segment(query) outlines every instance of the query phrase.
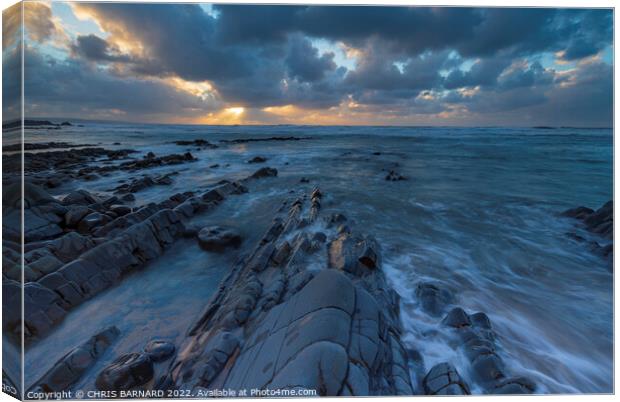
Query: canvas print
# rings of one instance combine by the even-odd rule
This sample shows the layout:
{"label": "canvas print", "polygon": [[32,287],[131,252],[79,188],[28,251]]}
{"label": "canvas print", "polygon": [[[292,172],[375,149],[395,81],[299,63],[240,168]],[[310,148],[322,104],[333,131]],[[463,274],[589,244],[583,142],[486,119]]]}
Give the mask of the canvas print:
{"label": "canvas print", "polygon": [[60,399],[367,396],[613,393],[613,9],[600,8],[519,8],[275,5],[28,1],[3,11],[2,277],[3,295],[3,391],[19,399]]}

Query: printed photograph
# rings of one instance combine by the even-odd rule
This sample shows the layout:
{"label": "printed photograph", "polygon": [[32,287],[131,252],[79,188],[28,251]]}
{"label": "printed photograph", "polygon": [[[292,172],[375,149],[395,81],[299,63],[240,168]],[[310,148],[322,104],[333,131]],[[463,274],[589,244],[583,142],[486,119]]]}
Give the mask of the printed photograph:
{"label": "printed photograph", "polygon": [[515,394],[610,394],[614,392],[613,157],[613,8],[352,6],[26,1],[3,10],[2,261],[3,392],[19,399],[86,399],[458,395]]}

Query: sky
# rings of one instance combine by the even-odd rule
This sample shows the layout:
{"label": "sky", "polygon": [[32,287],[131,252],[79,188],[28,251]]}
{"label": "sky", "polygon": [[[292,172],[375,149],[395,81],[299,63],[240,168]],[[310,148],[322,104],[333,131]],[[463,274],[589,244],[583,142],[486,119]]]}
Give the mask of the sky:
{"label": "sky", "polygon": [[[347,6],[258,6],[244,5],[32,2],[24,4],[24,83],[26,116],[185,124],[303,124],[342,125],[569,126],[611,127],[613,122],[613,15],[610,9],[507,8]],[[5,120],[12,115],[10,98],[17,93],[20,42],[19,7],[3,12],[3,55]]]}

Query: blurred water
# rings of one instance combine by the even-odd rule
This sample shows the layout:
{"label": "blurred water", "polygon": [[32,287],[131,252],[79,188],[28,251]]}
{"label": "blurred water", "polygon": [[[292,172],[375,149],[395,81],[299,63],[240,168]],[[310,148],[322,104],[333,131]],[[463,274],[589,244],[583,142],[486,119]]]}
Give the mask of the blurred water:
{"label": "blurred water", "polygon": [[[261,166],[244,163],[256,154],[268,158],[266,165],[279,169],[279,177],[253,183],[249,192],[209,219],[246,229],[249,235],[270,221],[272,213],[288,192],[319,185],[327,196],[322,206],[328,211],[343,212],[382,242],[385,272],[402,298],[402,315],[407,346],[421,351],[427,366],[448,359],[467,377],[467,362],[438,325],[438,320],[420,312],[413,291],[420,280],[433,280],[451,288],[457,294],[457,303],[469,312],[484,311],[489,315],[499,337],[500,352],[512,372],[533,377],[541,386],[541,392],[613,392],[613,278],[602,259],[591,254],[587,245],[574,241],[565,234],[574,230],[575,222],[559,217],[557,213],[580,204],[596,209],[612,197],[613,135],[609,129],[445,128],[257,126],[221,127],[111,124],[87,123],[83,126],[51,131],[26,130],[26,141],[62,141],[100,144],[109,148],[132,148],[159,155],[191,151],[199,162],[143,171],[147,173],[178,171],[173,186],[157,186],[137,193],[137,204],[165,199],[174,192],[201,189],[220,180],[244,177]],[[58,341],[70,348],[89,336],[100,323],[121,323],[123,332],[137,333],[138,328],[166,328],[171,317],[178,317],[167,336],[175,338],[193,321],[229,265],[182,241],[151,267],[70,314],[66,324],[28,353],[26,371]],[[301,141],[228,144],[212,151],[170,144],[174,140],[203,138],[215,143],[222,139],[269,137],[273,136],[312,137]],[[53,191],[59,196],[76,187],[107,191],[128,173],[120,172],[89,183],[67,183]],[[71,326],[89,316],[84,334],[69,336]],[[408,181],[388,182],[383,179],[391,168],[406,176]],[[154,282],[153,289],[140,286],[144,277]],[[153,302],[145,306],[132,299],[145,297]],[[102,309],[108,300],[124,307]],[[300,184],[300,177],[310,178],[310,184]],[[162,288],[158,282],[175,280]],[[185,291],[190,285],[202,291]]]}

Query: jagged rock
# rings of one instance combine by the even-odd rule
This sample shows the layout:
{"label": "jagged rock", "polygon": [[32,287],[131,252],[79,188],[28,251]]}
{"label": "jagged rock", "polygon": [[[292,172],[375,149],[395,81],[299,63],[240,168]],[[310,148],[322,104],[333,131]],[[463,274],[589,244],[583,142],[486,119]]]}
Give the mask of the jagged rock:
{"label": "jagged rock", "polygon": [[458,328],[462,328],[471,326],[471,321],[469,316],[461,307],[456,307],[451,310],[446,316],[443,321],[443,324],[451,327]]}
{"label": "jagged rock", "polygon": [[22,199],[25,208],[53,203],[57,203],[58,201],[43,189],[40,187],[28,181],[24,181],[23,194],[23,199],[22,196],[22,186],[21,179],[11,184],[3,186],[3,207],[21,208]]}
{"label": "jagged rock", "polygon": [[343,232],[333,241],[329,245],[328,251],[329,267],[348,272],[357,275],[362,275],[375,268],[380,264],[379,255],[377,242],[372,237],[355,237],[347,232]]}
{"label": "jagged rock", "polygon": [[37,283],[26,283],[24,286],[24,323],[30,334],[37,336],[47,332],[51,327],[62,320],[67,312],[61,307],[62,301],[56,293]]}
{"label": "jagged rock", "polygon": [[247,161],[247,163],[251,163],[249,164],[256,163],[263,163],[267,161],[267,158],[259,156],[255,156],[255,157]]}
{"label": "jagged rock", "polygon": [[55,271],[60,268],[64,264],[58,258],[52,255],[44,256],[29,264],[29,268],[33,270],[39,274],[37,278],[45,275]]}
{"label": "jagged rock", "polygon": [[92,212],[81,219],[78,224],[78,232],[82,234],[87,234],[91,232],[95,227],[102,226],[110,221],[111,219],[110,217],[101,213],[97,212]]}
{"label": "jagged rock", "polygon": [[589,231],[611,239],[613,236],[613,201],[609,201],[596,211],[586,207],[579,207],[562,212],[562,216],[571,217],[583,221],[586,227]]}
{"label": "jagged rock", "polygon": [[591,209],[586,207],[581,206],[576,208],[575,208],[564,211],[561,215],[563,216],[570,217],[582,220],[584,219],[594,212],[595,211]]}
{"label": "jagged rock", "polygon": [[63,198],[62,202],[66,205],[82,205],[87,206],[93,204],[97,204],[103,201],[97,196],[92,194],[84,189],[80,189],[72,192]]}
{"label": "jagged rock", "polygon": [[114,189],[115,193],[135,193],[152,186],[159,185],[168,185],[172,184],[171,173],[165,175],[153,177],[148,175],[137,179],[132,180],[131,182],[120,185]]}
{"label": "jagged rock", "polygon": [[127,390],[146,383],[152,379],[154,375],[153,363],[148,355],[139,353],[131,353],[119,357],[115,361],[100,372],[96,379],[96,385],[99,390]]}
{"label": "jagged rock", "polygon": [[423,386],[425,394],[430,395],[469,395],[470,391],[468,386],[462,379],[458,372],[450,363],[445,362],[434,365],[423,380]]}
{"label": "jagged rock", "polygon": [[267,177],[273,177],[277,176],[278,172],[275,168],[265,167],[260,169],[253,173],[250,177],[255,179]]}
{"label": "jagged rock", "polygon": [[128,214],[132,212],[132,208],[128,206],[124,205],[111,205],[110,210],[117,214],[119,216],[123,216]]}
{"label": "jagged rock", "polygon": [[[202,389],[216,386],[230,389],[301,388],[316,389],[319,395],[411,395],[412,389],[408,372],[407,354],[399,339],[398,297],[389,288],[380,267],[379,248],[373,247],[373,253],[361,246],[356,261],[365,271],[363,276],[341,270],[325,268],[326,242],[323,235],[315,235],[310,226],[297,225],[302,221],[313,222],[319,209],[316,201],[321,197],[317,189],[311,208],[302,208],[308,198],[302,197],[280,211],[285,218],[277,217],[251,253],[240,261],[223,281],[201,316],[188,332],[188,336],[162,382],[166,387],[182,389]],[[229,345],[221,346],[223,333],[233,338]],[[351,235],[351,239],[367,239],[363,236]]]}
{"label": "jagged rock", "polygon": [[230,247],[236,248],[240,246],[242,239],[240,235],[235,231],[233,229],[216,226],[207,226],[198,232],[198,238],[200,246],[204,249],[208,251],[221,252]]}
{"label": "jagged rock", "polygon": [[417,285],[416,290],[416,296],[418,299],[423,310],[434,316],[438,316],[444,312],[445,307],[453,301],[453,297],[450,291],[434,283],[422,282]]}
{"label": "jagged rock", "polygon": [[611,239],[613,236],[613,201],[609,201],[596,211],[591,214],[585,218],[584,222],[590,231]]}
{"label": "jagged rock", "polygon": [[68,211],[65,215],[65,225],[68,227],[76,227],[81,219],[93,211],[86,206],[80,205],[82,206],[74,206],[70,207]]}
{"label": "jagged rock", "polygon": [[[24,209],[24,237],[26,242],[30,242],[49,239],[56,237],[63,233],[62,229],[58,224],[57,217],[51,217],[48,215],[43,215],[36,210],[32,209]],[[13,220],[14,212],[9,215],[3,215],[3,228],[7,224],[19,229],[21,221],[19,217],[16,218],[17,224],[13,226]]]}
{"label": "jagged rock", "polygon": [[46,243],[46,246],[50,251],[54,255],[64,262],[72,261],[87,251],[95,246],[95,242],[90,238],[75,232],[69,232],[63,236]]}
{"label": "jagged rock", "polygon": [[[609,270],[613,272],[613,201],[609,201],[596,211],[589,208],[583,207],[579,207],[565,211],[560,215],[574,218],[582,221],[588,231],[597,234],[610,240],[610,243],[602,246],[596,242],[591,242],[591,248],[594,253],[599,255],[607,260]],[[576,238],[586,240],[575,234]]]}
{"label": "jagged rock", "polygon": [[145,346],[144,351],[150,358],[154,362],[158,362],[166,360],[174,355],[175,349],[175,345],[170,342],[159,340],[152,340]]}
{"label": "jagged rock", "polygon": [[390,170],[390,171],[385,178],[385,180],[390,181],[399,181],[406,180],[406,177],[400,174],[393,170]]}
{"label": "jagged rock", "polygon": [[115,339],[119,336],[120,332],[116,327],[112,326],[100,332],[92,337],[86,342],[80,346],[72,350],[61,358],[42,378],[35,383],[33,390],[41,390],[45,392],[50,392],[65,391],[73,384],[78,381],[81,377],[96,361],[99,356],[105,352]]}
{"label": "jagged rock", "polygon": [[496,351],[495,342],[496,335],[492,329],[491,323],[487,315],[481,312],[469,315],[462,308],[453,308],[444,320],[445,324],[454,327],[461,341],[461,347],[470,364],[471,378],[489,392],[508,393],[519,390],[529,393],[533,392],[535,386],[530,380],[520,377],[513,380],[507,380],[506,368],[501,357]]}

